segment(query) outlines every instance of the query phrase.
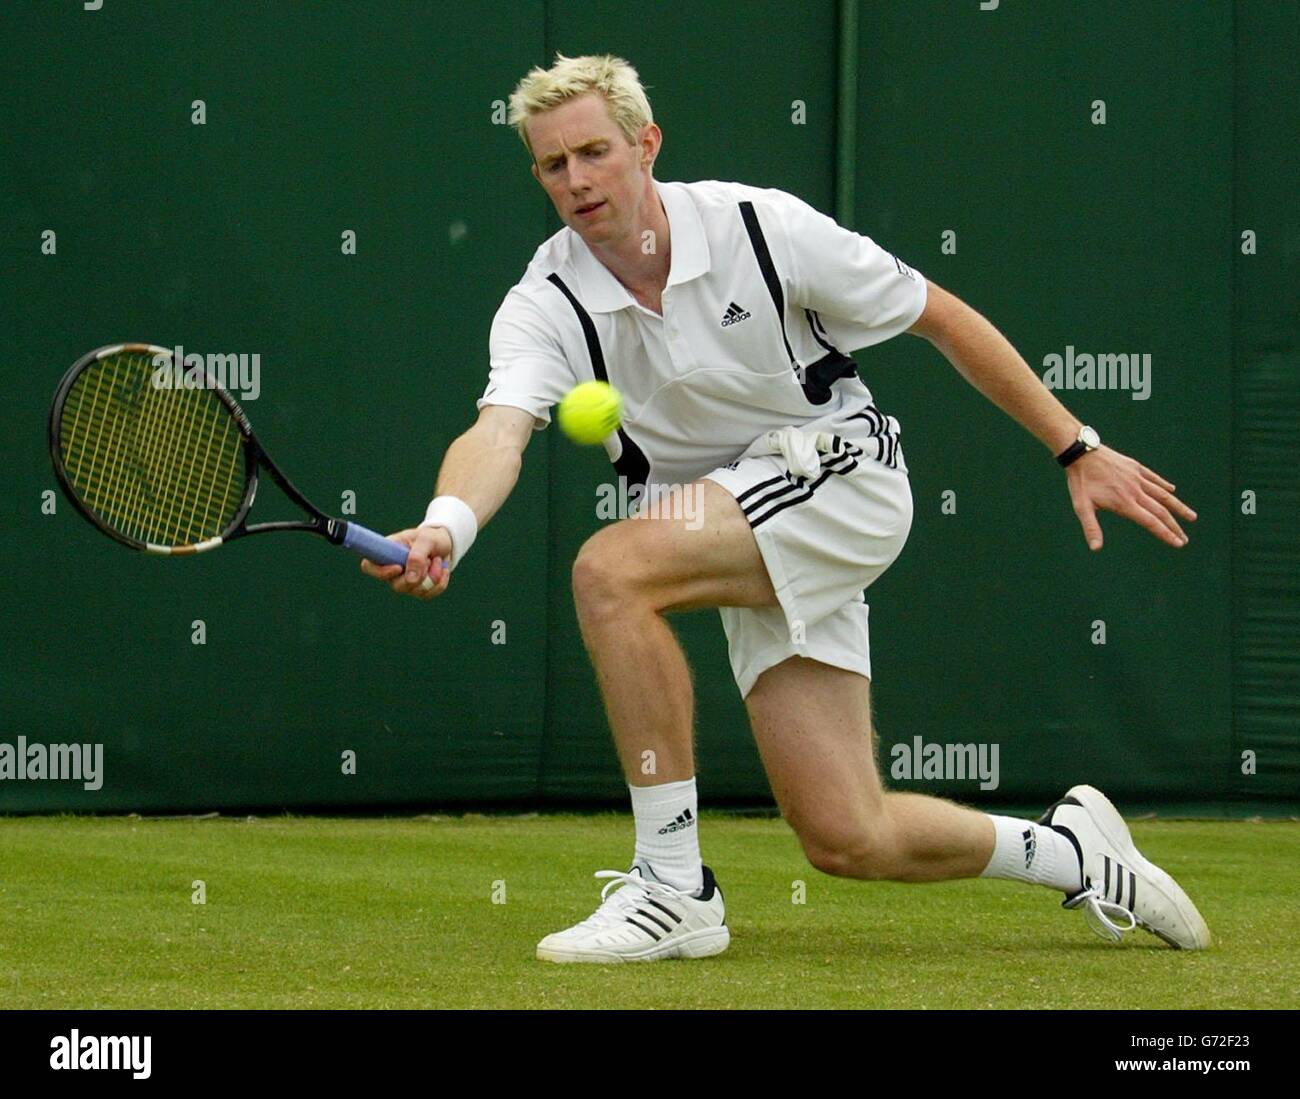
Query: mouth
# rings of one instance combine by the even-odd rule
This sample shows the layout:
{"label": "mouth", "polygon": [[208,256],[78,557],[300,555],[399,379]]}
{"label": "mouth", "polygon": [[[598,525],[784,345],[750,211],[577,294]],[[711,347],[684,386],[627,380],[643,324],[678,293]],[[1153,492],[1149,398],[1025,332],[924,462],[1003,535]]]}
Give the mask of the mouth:
{"label": "mouth", "polygon": [[606,203],[602,201],[581,206],[576,208],[575,213],[580,217],[589,217],[601,209]]}

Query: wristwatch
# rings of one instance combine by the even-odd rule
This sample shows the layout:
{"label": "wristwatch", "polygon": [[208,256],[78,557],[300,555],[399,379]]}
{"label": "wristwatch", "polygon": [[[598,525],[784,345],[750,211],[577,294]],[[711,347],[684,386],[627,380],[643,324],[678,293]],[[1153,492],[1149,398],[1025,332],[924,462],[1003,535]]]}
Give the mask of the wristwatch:
{"label": "wristwatch", "polygon": [[1076,441],[1055,458],[1062,467],[1067,467],[1085,453],[1097,449],[1100,445],[1100,438],[1096,430],[1090,426],[1085,425],[1080,428]]}

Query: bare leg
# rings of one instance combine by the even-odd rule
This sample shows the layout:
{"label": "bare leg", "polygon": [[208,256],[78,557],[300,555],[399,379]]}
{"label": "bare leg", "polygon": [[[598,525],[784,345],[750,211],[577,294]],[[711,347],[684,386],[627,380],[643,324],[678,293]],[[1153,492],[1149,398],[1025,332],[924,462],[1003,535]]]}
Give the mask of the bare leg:
{"label": "bare leg", "polygon": [[919,882],[979,876],[993,852],[994,828],[987,815],[932,796],[884,791],[877,771],[870,717],[870,683],[862,675],[801,657],[793,657],[761,674],[746,699],[753,730],[773,791],[789,824],[796,832],[811,863],[826,873],[849,877]]}
{"label": "bare leg", "polygon": [[748,522],[732,495],[713,481],[703,481],[702,526],[691,530],[682,518],[627,519],[599,531],[582,548],[573,567],[573,590],[582,636],[594,666],[625,777],[634,786],[679,781],[693,777],[693,689],[686,659],[664,615],[667,611],[700,607],[773,605],[777,600]]}
{"label": "bare leg", "polygon": [[[628,519],[600,530],[582,547],[573,569],[574,597],[584,642],[594,665],[624,774],[630,785],[646,787],[693,777],[693,691],[688,664],[664,614],[699,607],[776,605],[776,597],[749,524],[731,493],[707,479],[704,485],[703,526],[692,531],[680,518]],[[883,791],[875,765],[870,722],[869,682],[861,675],[796,656],[760,675],[745,702],[774,794],[813,864],[827,873],[864,878],[927,881],[976,876],[986,867],[993,849],[994,829],[986,815],[934,797]]]}

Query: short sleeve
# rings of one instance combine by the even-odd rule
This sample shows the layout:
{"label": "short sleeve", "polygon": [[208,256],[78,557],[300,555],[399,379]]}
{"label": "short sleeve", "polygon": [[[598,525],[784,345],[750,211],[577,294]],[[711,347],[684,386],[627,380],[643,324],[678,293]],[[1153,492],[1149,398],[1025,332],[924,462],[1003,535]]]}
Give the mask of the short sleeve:
{"label": "short sleeve", "polygon": [[488,384],[475,405],[481,410],[485,405],[507,405],[528,411],[535,417],[534,430],[541,430],[550,423],[550,409],[578,383],[566,357],[555,325],[538,305],[516,287],[509,292],[494,317],[489,336],[490,370]]}
{"label": "short sleeve", "polygon": [[798,197],[779,191],[769,191],[769,208],[785,246],[790,267],[790,304],[819,313],[842,350],[853,350],[880,343],[909,329],[923,311],[927,296],[925,277],[867,237],[845,228]]}

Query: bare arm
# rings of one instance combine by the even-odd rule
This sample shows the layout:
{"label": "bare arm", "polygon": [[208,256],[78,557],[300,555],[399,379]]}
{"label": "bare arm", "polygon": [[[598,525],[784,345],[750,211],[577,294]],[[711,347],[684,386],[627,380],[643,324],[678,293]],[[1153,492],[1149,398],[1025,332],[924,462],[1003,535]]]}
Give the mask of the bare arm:
{"label": "bare arm", "polygon": [[[475,424],[451,443],[444,457],[436,480],[436,494],[456,496],[467,504],[474,513],[480,530],[495,515],[517,483],[524,451],[533,432],[534,417],[526,411],[512,407],[491,405],[483,407]],[[393,533],[389,536],[411,547],[405,575],[399,566],[378,566],[364,559],[361,564],[362,572],[389,583],[395,592],[430,599],[445,591],[451,574],[444,564],[451,554],[451,540],[446,528],[421,526]],[[434,583],[427,591],[422,585],[427,575]]]}
{"label": "bare arm", "polygon": [[445,455],[436,482],[436,495],[456,495],[474,511],[480,529],[494,516],[515,486],[522,464],[522,454],[533,432],[534,416],[521,409],[500,405],[488,405],[482,409],[475,424],[451,443]]}
{"label": "bare arm", "polygon": [[928,339],[970,384],[1029,431],[1054,454],[1064,450],[1074,439],[1081,424],[1043,384],[1006,338],[983,316],[948,292],[927,279],[927,306],[908,332]]}
{"label": "bare arm", "polygon": [[[1006,338],[981,314],[929,280],[927,306],[909,331],[930,341],[972,386],[1028,430],[1055,455],[1074,442],[1081,424],[1043,384]],[[1099,507],[1129,518],[1172,546],[1183,546],[1188,540],[1174,516],[1193,521],[1197,514],[1173,495],[1175,486],[1131,458],[1104,446],[1075,460],[1066,470],[1073,505],[1091,549],[1102,547],[1102,532],[1095,513]]]}

